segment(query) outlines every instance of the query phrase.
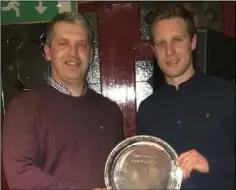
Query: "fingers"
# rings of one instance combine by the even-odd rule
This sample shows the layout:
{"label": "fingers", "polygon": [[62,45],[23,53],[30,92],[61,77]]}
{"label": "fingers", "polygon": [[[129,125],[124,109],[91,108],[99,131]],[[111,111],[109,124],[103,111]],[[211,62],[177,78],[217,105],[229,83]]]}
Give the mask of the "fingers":
{"label": "fingers", "polygon": [[189,177],[193,169],[194,170],[204,173],[208,173],[209,171],[209,167],[207,159],[205,157],[195,150],[192,150],[185,152],[180,155],[178,159],[179,165],[181,168],[183,172],[184,177],[185,179]]}
{"label": "fingers", "polygon": [[185,152],[180,155],[178,159],[179,163],[181,163],[184,158],[189,156],[192,152],[192,150]]}
{"label": "fingers", "polygon": [[193,157],[192,155],[191,158],[185,163],[184,164],[183,168],[184,167],[183,171],[184,169],[183,173],[184,171],[185,177],[185,178],[189,178],[193,169],[194,169],[193,166],[192,156]]}
{"label": "fingers", "polygon": [[194,153],[193,155],[192,151],[188,151],[190,152],[182,153],[184,154],[180,155],[179,162],[179,166],[181,167],[183,174],[183,175],[185,179],[190,177],[190,175],[193,169],[194,163],[193,161],[194,157]]}

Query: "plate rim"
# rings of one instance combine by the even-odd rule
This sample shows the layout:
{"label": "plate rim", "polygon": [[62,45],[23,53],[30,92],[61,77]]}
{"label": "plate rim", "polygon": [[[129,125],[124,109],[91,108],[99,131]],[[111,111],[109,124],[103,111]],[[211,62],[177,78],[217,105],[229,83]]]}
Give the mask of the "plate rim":
{"label": "plate rim", "polygon": [[[169,151],[170,152],[173,154],[169,157],[173,157],[174,164],[176,165],[176,172],[177,170],[179,171],[180,169],[177,162],[178,156],[177,152],[175,151],[171,145],[162,139],[154,136],[148,135],[138,135],[134,136],[127,138],[116,145],[109,154],[106,161],[105,165],[104,174],[105,185],[108,190],[112,189],[109,178],[109,171],[111,168],[111,163],[112,163],[117,159],[114,159],[114,155],[115,157],[118,153],[119,155],[120,150],[124,149],[127,145],[131,145],[137,143],[135,142],[143,141],[152,142],[160,144],[161,146],[165,145],[164,149],[169,149],[166,151],[168,155]],[[182,181],[182,174],[180,177],[179,175],[174,189],[180,189]]]}

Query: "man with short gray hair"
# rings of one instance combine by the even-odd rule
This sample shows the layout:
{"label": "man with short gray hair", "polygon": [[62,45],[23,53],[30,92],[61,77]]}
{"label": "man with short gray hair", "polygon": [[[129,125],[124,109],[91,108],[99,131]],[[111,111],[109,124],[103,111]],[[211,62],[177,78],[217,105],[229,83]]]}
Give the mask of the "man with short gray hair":
{"label": "man with short gray hair", "polygon": [[110,152],[116,144],[123,140],[122,117],[121,111],[115,103],[92,90],[87,86],[86,79],[86,75],[92,60],[93,51],[92,42],[92,31],[87,21],[81,14],[77,13],[66,12],[58,15],[52,20],[48,27],[44,49],[46,60],[50,62],[51,74],[45,83],[36,88],[21,94],[10,102],[5,117],[3,131],[3,166],[6,178],[10,189],[51,189],[55,190],[74,189],[99,189],[105,187],[103,174],[106,160]]}

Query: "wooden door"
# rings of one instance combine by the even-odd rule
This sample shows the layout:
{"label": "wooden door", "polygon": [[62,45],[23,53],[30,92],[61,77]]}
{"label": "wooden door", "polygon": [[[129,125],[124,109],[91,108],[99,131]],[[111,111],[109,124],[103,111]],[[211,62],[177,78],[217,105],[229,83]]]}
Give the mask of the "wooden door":
{"label": "wooden door", "polygon": [[[150,61],[153,57],[148,41],[141,41],[140,30],[140,19],[139,3],[121,2],[96,2],[88,3],[78,2],[78,12],[83,12],[87,14],[90,20],[97,20],[91,24],[96,28],[96,43],[98,50],[97,55],[95,55],[97,62],[93,63],[99,65],[100,69],[101,93],[105,96],[117,102],[121,109],[123,114],[125,136],[128,137],[135,135],[136,115],[137,107],[141,99],[148,95],[153,90],[147,82],[150,77],[152,68]],[[143,73],[143,69],[147,74]],[[90,18],[95,16],[97,18]]]}

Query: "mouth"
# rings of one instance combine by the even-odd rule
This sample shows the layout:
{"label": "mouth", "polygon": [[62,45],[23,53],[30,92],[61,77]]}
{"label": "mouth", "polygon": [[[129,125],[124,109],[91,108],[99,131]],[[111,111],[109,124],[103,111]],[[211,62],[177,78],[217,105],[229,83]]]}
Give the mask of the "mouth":
{"label": "mouth", "polygon": [[68,66],[73,67],[78,67],[79,65],[80,64],[76,61],[67,61],[64,63]]}
{"label": "mouth", "polygon": [[169,66],[173,66],[177,65],[180,59],[174,59],[166,61],[166,64]]}

